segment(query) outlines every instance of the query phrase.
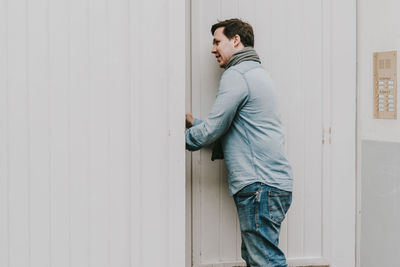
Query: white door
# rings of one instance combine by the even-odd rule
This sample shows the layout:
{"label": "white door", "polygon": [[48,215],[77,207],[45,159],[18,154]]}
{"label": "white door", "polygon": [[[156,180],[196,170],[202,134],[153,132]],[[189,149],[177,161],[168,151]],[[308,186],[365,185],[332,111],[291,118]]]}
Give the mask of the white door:
{"label": "white door", "polygon": [[[237,17],[249,22],[254,27],[255,39],[255,48],[259,55],[265,69],[269,71],[279,93],[281,115],[286,135],[286,144],[288,155],[294,171],[294,189],[293,202],[282,228],[280,244],[292,265],[330,264],[331,232],[330,222],[331,218],[330,164],[331,138],[331,94],[330,39],[331,7],[326,0],[278,0],[192,0],[192,39],[192,74],[191,101],[193,114],[199,118],[205,118],[214,102],[220,76],[222,72],[210,51],[212,46],[211,25],[220,20]],[[235,206],[228,192],[226,168],[223,161],[211,161],[211,147],[192,153],[192,266],[231,266],[244,265],[240,253],[240,233]]]}

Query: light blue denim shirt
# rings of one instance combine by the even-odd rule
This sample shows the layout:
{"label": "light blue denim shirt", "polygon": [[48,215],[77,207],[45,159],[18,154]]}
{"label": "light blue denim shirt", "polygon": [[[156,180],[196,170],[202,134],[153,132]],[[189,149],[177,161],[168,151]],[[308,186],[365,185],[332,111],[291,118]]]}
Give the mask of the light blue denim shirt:
{"label": "light blue denim shirt", "polygon": [[262,67],[260,63],[253,61],[245,61],[225,70],[221,78],[215,102],[207,118],[203,121],[196,119],[194,125],[186,131],[186,146],[188,150],[194,151],[212,143],[221,138],[225,161],[228,172],[229,191],[232,196],[247,185],[257,182],[261,182],[273,187],[292,192],[292,171],[285,152],[284,143],[284,138],[278,109],[277,96],[269,75]]}

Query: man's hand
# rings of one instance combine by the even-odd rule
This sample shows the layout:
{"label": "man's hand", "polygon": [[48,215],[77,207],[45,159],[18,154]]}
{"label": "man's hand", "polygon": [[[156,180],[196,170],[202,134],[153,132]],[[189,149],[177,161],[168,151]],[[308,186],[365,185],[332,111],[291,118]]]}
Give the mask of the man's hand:
{"label": "man's hand", "polygon": [[186,128],[189,128],[193,126],[194,119],[192,114],[188,111],[186,111]]}

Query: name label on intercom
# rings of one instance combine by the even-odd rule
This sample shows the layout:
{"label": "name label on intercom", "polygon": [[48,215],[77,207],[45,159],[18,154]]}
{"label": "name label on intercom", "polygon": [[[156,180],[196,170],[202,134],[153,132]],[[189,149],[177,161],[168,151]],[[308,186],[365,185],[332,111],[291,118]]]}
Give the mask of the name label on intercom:
{"label": "name label on intercom", "polygon": [[386,52],[376,52],[373,57],[374,81],[374,119],[397,119],[397,51],[388,51]]}

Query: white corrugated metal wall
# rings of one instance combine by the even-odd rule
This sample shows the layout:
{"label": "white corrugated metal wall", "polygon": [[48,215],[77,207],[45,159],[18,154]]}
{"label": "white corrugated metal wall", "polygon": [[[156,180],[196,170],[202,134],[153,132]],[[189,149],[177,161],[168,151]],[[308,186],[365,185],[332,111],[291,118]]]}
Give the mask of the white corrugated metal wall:
{"label": "white corrugated metal wall", "polygon": [[184,266],[185,246],[184,119],[185,65],[185,1],[102,0],[0,0],[0,267],[93,266]]}

